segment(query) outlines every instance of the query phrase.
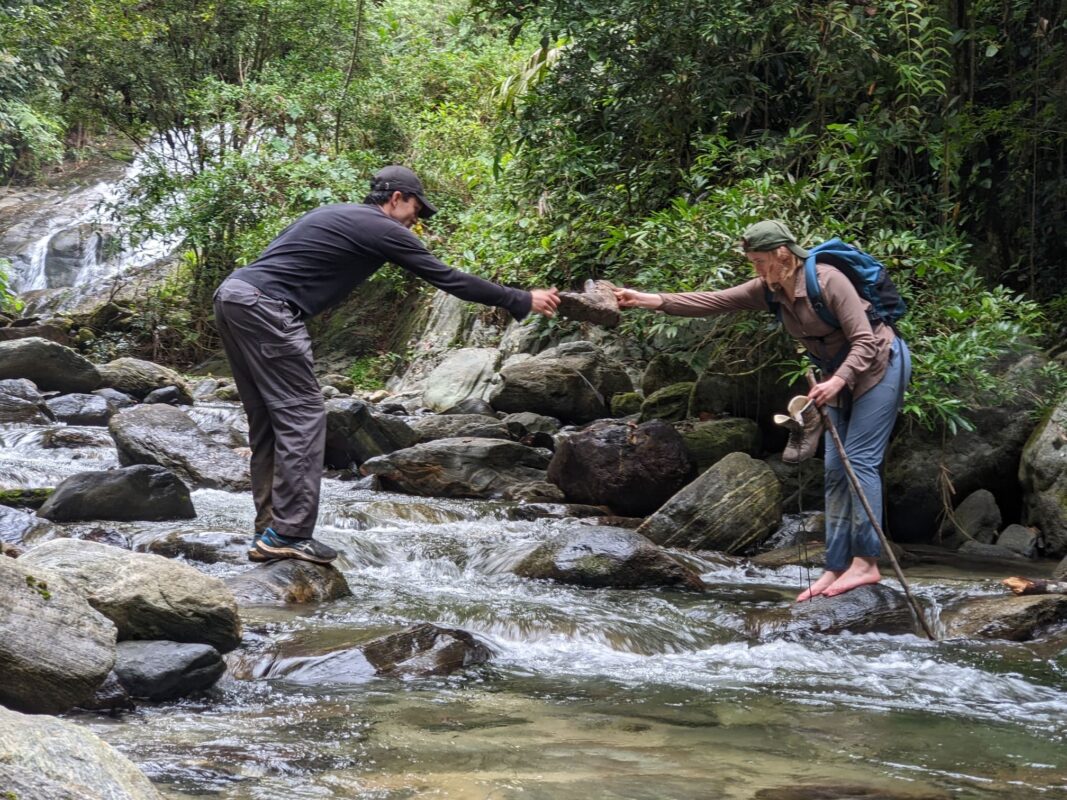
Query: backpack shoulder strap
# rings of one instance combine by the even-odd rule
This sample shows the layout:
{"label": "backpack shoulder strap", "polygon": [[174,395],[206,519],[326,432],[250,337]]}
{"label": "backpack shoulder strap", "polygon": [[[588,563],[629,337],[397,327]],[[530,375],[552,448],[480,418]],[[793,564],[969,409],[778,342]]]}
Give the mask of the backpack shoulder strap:
{"label": "backpack shoulder strap", "polygon": [[821,288],[818,282],[816,266],[817,257],[821,255],[825,258],[827,252],[835,249],[839,245],[844,245],[839,239],[831,239],[809,250],[809,255],[804,264],[805,279],[808,297],[810,303],[817,314],[825,323],[835,328],[841,328],[839,321],[826,305],[823,299]]}

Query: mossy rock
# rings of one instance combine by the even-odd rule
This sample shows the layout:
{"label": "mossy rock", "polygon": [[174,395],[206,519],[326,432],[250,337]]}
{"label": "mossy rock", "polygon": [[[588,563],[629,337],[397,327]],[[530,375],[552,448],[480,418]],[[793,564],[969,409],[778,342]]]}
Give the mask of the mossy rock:
{"label": "mossy rock", "polygon": [[685,362],[677,356],[666,354],[659,354],[650,360],[641,378],[641,389],[645,396],[650,396],[659,390],[678,383],[696,381],[697,373]]}
{"label": "mossy rock", "polygon": [[729,417],[720,419],[704,421],[685,421],[674,426],[681,433],[687,450],[698,471],[703,472],[731,452],[743,452],[753,456],[757,455],[761,447],[761,432],[756,422],[744,418]]}
{"label": "mossy rock", "polygon": [[40,508],[54,491],[52,487],[46,488],[24,488],[0,490],[0,505],[23,508]]}
{"label": "mossy rock", "polygon": [[612,396],[611,403],[611,412],[613,417],[622,417],[632,415],[640,412],[643,400],[642,394],[636,392],[626,392]]}
{"label": "mossy rock", "polygon": [[677,422],[687,418],[690,397],[694,386],[693,381],[674,384],[659,390],[645,399],[641,406],[640,415],[640,422],[658,419],[668,422]]}

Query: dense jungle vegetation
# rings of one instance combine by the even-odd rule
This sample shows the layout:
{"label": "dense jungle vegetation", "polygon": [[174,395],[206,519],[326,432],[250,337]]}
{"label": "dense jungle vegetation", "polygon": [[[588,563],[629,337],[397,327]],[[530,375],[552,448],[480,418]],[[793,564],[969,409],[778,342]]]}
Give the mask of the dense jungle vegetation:
{"label": "dense jungle vegetation", "polygon": [[[926,424],[962,425],[971,393],[991,389],[990,362],[1022,340],[1062,336],[1067,318],[1062,252],[1067,241],[1067,8],[1052,0],[823,0],[764,0],[571,0],[137,0],[0,0],[0,176],[28,181],[117,132],[139,147],[160,136],[166,145],[125,212],[128,231],[180,230],[186,244],[182,274],[163,294],[166,315],[186,315],[181,344],[194,352],[211,347],[207,299],[223,275],[258,252],[290,219],[319,204],[362,199],[370,172],[387,162],[403,162],[420,171],[443,210],[425,236],[452,265],[517,285],[570,285],[601,276],[649,290],[720,288],[749,274],[734,244],[747,223],[769,216],[785,219],[807,244],[839,234],[885,261],[913,309],[902,325],[917,362],[908,411]],[[771,319],[724,319],[712,332],[671,317],[629,315],[628,332],[653,346],[728,369],[786,358]]]}

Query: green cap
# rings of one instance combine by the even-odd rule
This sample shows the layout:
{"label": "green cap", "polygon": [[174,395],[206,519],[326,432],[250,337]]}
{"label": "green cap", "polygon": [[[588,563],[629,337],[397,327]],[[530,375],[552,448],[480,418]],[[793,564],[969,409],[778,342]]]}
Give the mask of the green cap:
{"label": "green cap", "polygon": [[746,251],[769,251],[783,245],[799,258],[806,259],[809,255],[808,251],[798,245],[795,238],[785,223],[778,220],[765,220],[749,226],[742,235],[741,246]]}

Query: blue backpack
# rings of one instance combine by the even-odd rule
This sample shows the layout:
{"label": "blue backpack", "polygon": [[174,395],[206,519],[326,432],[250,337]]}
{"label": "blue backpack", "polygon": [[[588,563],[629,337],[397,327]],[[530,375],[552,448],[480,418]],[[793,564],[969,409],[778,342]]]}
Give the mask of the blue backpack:
{"label": "blue backpack", "polygon": [[[886,323],[896,331],[896,322],[904,316],[907,306],[882,263],[863,251],[835,237],[810,249],[809,256],[805,261],[804,270],[808,299],[819,317],[830,326],[840,328],[840,323],[824,302],[816,274],[816,262],[831,265],[843,273],[855,287],[859,296],[871,303],[868,315],[873,328],[878,323]],[[781,320],[780,304],[772,299],[772,294],[768,288],[765,295],[771,311]]]}

